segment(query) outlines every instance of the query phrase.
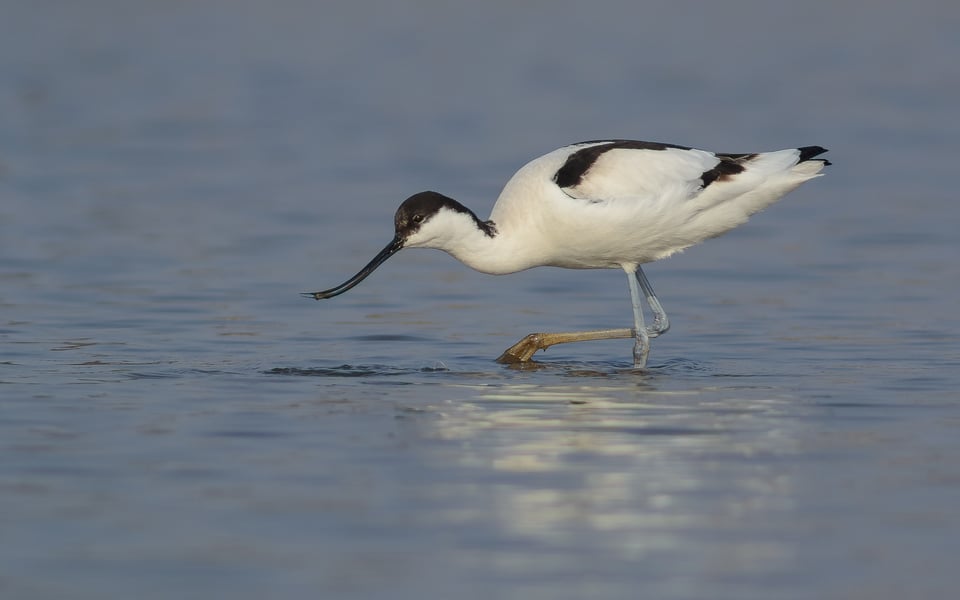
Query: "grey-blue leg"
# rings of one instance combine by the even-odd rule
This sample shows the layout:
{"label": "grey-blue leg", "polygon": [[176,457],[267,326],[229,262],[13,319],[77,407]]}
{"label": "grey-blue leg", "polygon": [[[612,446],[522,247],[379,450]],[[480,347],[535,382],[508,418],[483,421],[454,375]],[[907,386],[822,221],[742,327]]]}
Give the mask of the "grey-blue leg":
{"label": "grey-blue leg", "polygon": [[[650,348],[649,334],[644,322],[642,305],[643,297],[639,288],[638,282],[640,278],[635,274],[642,274],[642,271],[638,267],[636,272],[625,269],[628,279],[634,316],[634,328],[635,344],[633,352],[634,362],[634,368],[644,368],[646,364]],[[645,276],[643,280],[646,284]]]}
{"label": "grey-blue leg", "polygon": [[656,337],[666,332],[670,326],[669,320],[643,270],[638,266],[636,272],[636,278],[644,294],[653,314],[653,323],[647,329],[648,337]]}
{"label": "grey-blue leg", "polygon": [[[650,338],[659,336],[668,330],[669,322],[665,313],[642,269],[628,265],[623,267],[627,275],[630,288],[634,319],[634,328],[629,328],[579,332],[543,333],[531,333],[506,350],[497,360],[502,363],[524,363],[529,361],[538,350],[544,350],[553,345],[578,341],[635,338],[635,344],[633,352],[635,368],[645,368],[650,348]],[[653,323],[649,326],[645,326],[642,306],[645,299],[653,314]]]}

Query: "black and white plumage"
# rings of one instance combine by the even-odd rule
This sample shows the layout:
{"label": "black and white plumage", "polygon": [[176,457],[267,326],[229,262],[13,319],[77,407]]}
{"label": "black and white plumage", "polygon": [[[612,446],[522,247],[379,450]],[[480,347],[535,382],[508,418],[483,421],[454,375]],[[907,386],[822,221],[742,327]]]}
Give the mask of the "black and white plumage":
{"label": "black and white plumage", "polygon": [[[640,369],[646,364],[650,338],[664,333],[670,325],[640,265],[655,261],[733,229],[804,182],[817,176],[829,161],[817,157],[827,150],[814,146],[760,153],[722,154],[669,144],[626,140],[588,141],[560,148],[526,164],[507,182],[486,222],[455,200],[431,191],[414,194],[402,203],[395,215],[395,237],[365,268],[340,286],[304,295],[318,300],[339,295],[353,287],[401,248],[434,248],[444,250],[473,269],[490,274],[507,274],[538,266],[553,266],[576,269],[621,268],[627,273],[634,312],[634,327],[599,331],[529,335],[501,355],[501,362],[528,361],[535,351],[554,344],[581,340],[634,337],[634,365]],[[653,324],[645,327],[641,299],[645,299],[653,314]]]}

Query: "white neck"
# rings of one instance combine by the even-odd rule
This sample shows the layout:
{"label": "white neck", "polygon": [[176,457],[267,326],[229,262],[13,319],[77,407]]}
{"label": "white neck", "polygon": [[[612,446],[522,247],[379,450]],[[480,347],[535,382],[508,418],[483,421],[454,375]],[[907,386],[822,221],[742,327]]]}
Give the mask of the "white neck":
{"label": "white neck", "polygon": [[520,252],[516,252],[515,241],[508,233],[496,231],[495,224],[491,234],[480,228],[473,215],[448,209],[441,209],[406,240],[405,247],[435,248],[445,251],[461,262],[478,271],[489,274],[508,274],[535,266]]}

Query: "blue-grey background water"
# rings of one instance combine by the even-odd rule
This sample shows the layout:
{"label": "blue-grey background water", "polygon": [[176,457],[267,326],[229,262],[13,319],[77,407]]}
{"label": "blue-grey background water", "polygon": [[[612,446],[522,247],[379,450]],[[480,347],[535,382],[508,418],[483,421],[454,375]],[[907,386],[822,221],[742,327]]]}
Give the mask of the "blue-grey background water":
{"label": "blue-grey background water", "polygon": [[[0,19],[0,592],[3,598],[806,598],[947,598],[960,586],[960,411],[958,142],[960,138],[960,4],[953,2],[549,2],[63,1],[5,0]],[[485,217],[505,180],[526,161],[566,143],[608,137],[661,140],[734,153],[823,144],[835,166],[743,227],[646,269],[674,323],[669,334],[654,341],[649,372],[632,371],[629,340],[561,345],[537,356],[541,369],[511,370],[492,359],[527,332],[630,326],[629,296],[622,272],[539,269],[501,278],[477,274],[437,251],[403,251],[347,296],[317,304],[297,294],[343,282],[391,238],[394,208],[409,194],[431,188],[456,197]]]}

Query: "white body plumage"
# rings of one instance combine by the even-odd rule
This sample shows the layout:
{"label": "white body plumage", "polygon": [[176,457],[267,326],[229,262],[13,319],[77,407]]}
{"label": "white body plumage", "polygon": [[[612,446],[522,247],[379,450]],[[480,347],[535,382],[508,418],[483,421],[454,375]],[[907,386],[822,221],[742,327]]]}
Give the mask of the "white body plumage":
{"label": "white body plumage", "polygon": [[620,268],[655,261],[733,229],[807,180],[816,177],[826,162],[820,160],[800,161],[801,152],[798,148],[744,156],[737,163],[743,170],[705,184],[701,177],[722,162],[718,155],[701,150],[667,147],[661,149],[613,148],[598,155],[575,186],[560,187],[555,176],[575,152],[613,142],[592,142],[564,147],[528,162],[507,182],[489,216],[497,234],[491,237],[479,228],[470,214],[444,207],[405,241],[405,247],[427,247],[443,249],[465,264],[484,273],[505,274],[543,265],[571,268]]}
{"label": "white body plumage", "polygon": [[[582,142],[556,150],[525,164],[506,184],[486,222],[460,203],[436,192],[420,192],[404,201],[395,214],[395,237],[371,262],[353,277],[337,287],[304,295],[318,300],[336,296],[354,287],[397,251],[407,247],[440,248],[475,270],[491,274],[506,274],[538,266],[553,266],[577,269],[622,268],[628,276],[634,317],[634,328],[529,335],[502,354],[502,362],[525,362],[537,351],[555,344],[583,340],[635,337],[634,364],[638,369],[646,365],[650,338],[662,335],[669,327],[668,318],[640,266],[729,231],[821,171],[830,162],[816,157],[827,151],[817,145],[749,155],[714,153],[670,144],[625,140]],[[645,300],[653,314],[652,325],[645,325],[642,304]]]}

